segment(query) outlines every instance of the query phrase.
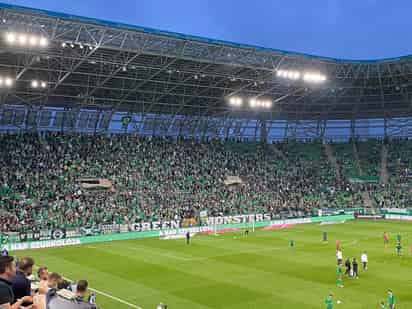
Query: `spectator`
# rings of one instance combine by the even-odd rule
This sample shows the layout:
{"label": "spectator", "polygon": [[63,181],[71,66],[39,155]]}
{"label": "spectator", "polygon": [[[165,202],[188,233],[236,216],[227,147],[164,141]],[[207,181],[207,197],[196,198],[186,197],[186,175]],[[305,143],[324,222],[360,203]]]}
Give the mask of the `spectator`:
{"label": "spectator", "polygon": [[0,256],[0,307],[7,309],[19,309],[23,302],[29,300],[25,297],[14,302],[15,297],[13,292],[11,280],[15,277],[16,273],[16,268],[14,262],[14,258],[10,256]]}
{"label": "spectator", "polygon": [[86,292],[87,294],[88,282],[85,280],[80,280],[77,285],[75,296],[73,299],[69,299],[58,296],[55,289],[51,289],[46,296],[49,302],[48,304],[49,308],[47,309],[96,309],[95,305],[85,301],[84,299]]}
{"label": "spectator", "polygon": [[47,286],[49,273],[48,272],[48,268],[46,267],[40,267],[37,272],[39,283],[39,290],[41,289],[46,290],[47,293],[48,288]]}
{"label": "spectator", "polygon": [[58,283],[58,289],[65,289],[70,290],[71,286],[70,282],[64,279],[60,279]]}
{"label": "spectator", "polygon": [[77,284],[76,291],[76,298],[79,299],[84,300],[86,292],[87,292],[88,286],[88,281],[86,280],[79,280]]}
{"label": "spectator", "polygon": [[38,278],[40,282],[45,281],[43,282],[47,282],[49,274],[48,272],[48,268],[46,267],[40,267],[37,272]]}
{"label": "spectator", "polygon": [[19,261],[17,270],[16,274],[12,280],[12,287],[14,295],[16,301],[21,298],[26,297],[26,302],[32,303],[31,294],[31,281],[27,278],[32,275],[32,273],[34,262],[33,258],[28,257],[24,257]]}
{"label": "spectator", "polygon": [[33,303],[36,307],[36,309],[46,309],[46,294],[48,293],[49,289],[53,290],[57,290],[58,288],[58,284],[61,280],[62,279],[60,275],[56,273],[50,273],[47,279],[47,283],[45,287],[39,288],[39,290],[38,294],[33,297]]}

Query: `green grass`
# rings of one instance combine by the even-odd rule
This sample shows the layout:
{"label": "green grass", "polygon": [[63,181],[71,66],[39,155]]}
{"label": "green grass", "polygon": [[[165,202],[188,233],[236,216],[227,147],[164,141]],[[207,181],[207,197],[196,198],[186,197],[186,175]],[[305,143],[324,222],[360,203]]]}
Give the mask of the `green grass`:
{"label": "green grass", "polygon": [[[47,249],[25,252],[17,252],[19,256],[28,255],[35,258],[37,265],[47,265],[51,270],[73,279],[88,279],[91,287],[105,292],[146,309],[155,307],[160,301],[168,304],[171,309],[239,308],[263,308],[314,309],[324,308],[324,298],[332,291],[342,303],[334,307],[344,309],[365,309],[378,308],[378,302],[387,299],[386,289],[392,288],[398,301],[397,309],[412,308],[412,258],[407,250],[412,243],[412,223],[373,221],[354,221],[338,225],[300,225],[287,230],[273,231],[258,231],[245,237],[230,233],[219,236],[195,236],[191,245],[187,246],[183,240],[169,240],[149,239],[106,243],[84,246]],[[369,271],[360,273],[359,280],[344,278],[344,289],[336,288],[335,239],[341,239],[344,257],[356,257],[359,261],[362,250],[367,250],[369,257]],[[129,307],[97,293],[98,304],[104,309]],[[402,232],[404,256],[395,256],[395,235]],[[390,247],[384,249],[382,236],[384,231],[390,232]],[[329,243],[321,243],[322,230],[328,230]],[[288,241],[292,237],[296,242],[296,248],[288,248]]]}

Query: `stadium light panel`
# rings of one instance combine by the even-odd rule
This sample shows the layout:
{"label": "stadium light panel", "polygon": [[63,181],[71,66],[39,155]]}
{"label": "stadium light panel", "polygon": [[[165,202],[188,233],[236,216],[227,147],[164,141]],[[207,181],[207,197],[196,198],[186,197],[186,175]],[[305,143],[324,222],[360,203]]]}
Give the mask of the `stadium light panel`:
{"label": "stadium light panel", "polygon": [[322,74],[318,73],[310,72],[302,73],[298,71],[281,70],[277,70],[276,74],[279,78],[280,77],[292,80],[299,80],[301,79],[306,82],[317,83],[323,82],[326,81],[326,76]]}
{"label": "stadium light panel", "polygon": [[44,88],[48,87],[47,86],[47,83],[44,81],[41,82],[41,87]]}
{"label": "stadium light panel", "polygon": [[6,42],[11,45],[19,45],[23,47],[33,47],[31,48],[40,47],[45,47],[49,44],[47,38],[33,34],[17,33],[12,33],[10,32],[6,34]]}
{"label": "stadium light panel", "polygon": [[320,83],[326,81],[326,76],[323,75],[318,73],[314,73],[306,72],[303,77],[304,81],[315,83]]}
{"label": "stadium light panel", "polygon": [[240,97],[233,97],[229,98],[229,101],[230,105],[239,107],[240,106],[242,105],[243,101],[244,100]]}

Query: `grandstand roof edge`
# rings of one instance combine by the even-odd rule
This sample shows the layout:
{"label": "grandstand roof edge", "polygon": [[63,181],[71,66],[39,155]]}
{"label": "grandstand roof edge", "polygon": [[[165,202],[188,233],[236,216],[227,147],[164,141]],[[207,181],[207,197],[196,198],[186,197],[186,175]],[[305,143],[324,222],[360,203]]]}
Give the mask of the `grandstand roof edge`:
{"label": "grandstand roof edge", "polygon": [[352,64],[376,64],[386,62],[396,62],[412,58],[412,54],[397,57],[376,59],[340,59],[331,57],[308,54],[304,53],[277,49],[248,44],[237,43],[229,41],[208,38],[194,35],[184,34],[172,31],[162,30],[119,22],[105,20],[52,11],[17,5],[0,2],[0,9],[6,9],[20,11],[27,11],[34,14],[46,15],[50,17],[59,18],[99,25],[103,26],[148,33],[157,35],[166,36],[187,40],[197,41],[203,43],[228,46],[229,47],[244,49],[254,49],[262,52],[275,53],[286,55],[309,58],[339,63]]}

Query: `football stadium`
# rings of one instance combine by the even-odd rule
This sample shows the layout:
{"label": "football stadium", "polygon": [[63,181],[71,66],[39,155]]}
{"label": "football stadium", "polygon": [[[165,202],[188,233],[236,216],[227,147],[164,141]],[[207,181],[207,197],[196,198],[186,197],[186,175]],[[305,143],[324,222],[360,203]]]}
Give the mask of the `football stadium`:
{"label": "football stadium", "polygon": [[69,308],[206,309],[210,308],[385,309],[412,308],[412,162],[412,58],[408,56],[376,60],[350,60],[330,58],[241,44],[20,6],[0,4],[0,243],[0,307],[42,309]]}

